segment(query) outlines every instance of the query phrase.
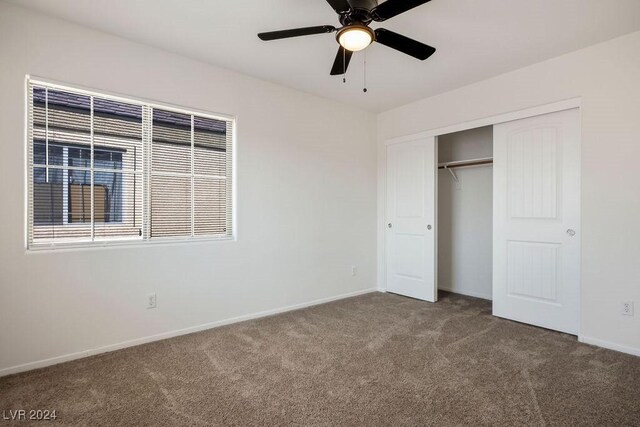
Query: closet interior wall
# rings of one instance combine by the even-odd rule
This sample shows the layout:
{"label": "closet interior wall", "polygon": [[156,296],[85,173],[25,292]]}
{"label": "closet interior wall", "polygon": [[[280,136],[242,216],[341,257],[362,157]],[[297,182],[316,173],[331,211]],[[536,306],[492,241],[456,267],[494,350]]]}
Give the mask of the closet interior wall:
{"label": "closet interior wall", "polygon": [[[438,289],[486,299],[492,299],[492,239],[493,169],[491,164],[478,166],[458,167],[452,169],[457,177],[457,183],[449,170],[438,169]],[[438,160],[440,164],[474,159],[491,158],[493,154],[493,126],[479,128],[445,135],[438,137]]]}

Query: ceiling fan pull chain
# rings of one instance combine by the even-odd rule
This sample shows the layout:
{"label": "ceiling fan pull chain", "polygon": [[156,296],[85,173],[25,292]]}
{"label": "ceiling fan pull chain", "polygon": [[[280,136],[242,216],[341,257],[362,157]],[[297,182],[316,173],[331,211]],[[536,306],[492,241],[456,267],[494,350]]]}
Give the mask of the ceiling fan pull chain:
{"label": "ceiling fan pull chain", "polygon": [[367,63],[367,53],[365,49],[364,56],[364,68],[363,66],[364,72],[364,85],[363,92],[366,93],[367,93],[368,89],[367,88],[367,69],[366,71]]}
{"label": "ceiling fan pull chain", "polygon": [[343,83],[346,83],[346,49],[342,48],[343,58]]}

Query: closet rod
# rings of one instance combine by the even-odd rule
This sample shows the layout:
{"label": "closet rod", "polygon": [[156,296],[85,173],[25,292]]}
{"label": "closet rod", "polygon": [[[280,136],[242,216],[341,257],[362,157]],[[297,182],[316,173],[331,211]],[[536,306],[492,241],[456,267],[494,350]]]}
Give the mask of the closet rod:
{"label": "closet rod", "polygon": [[458,167],[477,166],[477,165],[492,164],[493,162],[493,158],[482,158],[478,159],[474,159],[461,161],[457,161],[439,164],[438,169],[449,169]]}

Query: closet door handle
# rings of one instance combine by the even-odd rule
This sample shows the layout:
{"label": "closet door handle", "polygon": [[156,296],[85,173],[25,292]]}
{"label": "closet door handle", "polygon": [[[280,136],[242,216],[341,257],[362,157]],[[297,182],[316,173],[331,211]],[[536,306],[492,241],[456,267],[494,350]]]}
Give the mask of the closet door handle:
{"label": "closet door handle", "polygon": [[432,229],[432,227],[429,223],[429,225],[427,225],[427,229],[430,230]]}
{"label": "closet door handle", "polygon": [[571,237],[575,236],[576,232],[576,231],[572,229],[569,229],[565,232]]}
{"label": "closet door handle", "polygon": [[390,230],[392,227],[392,223],[388,223],[388,225],[387,225]]}

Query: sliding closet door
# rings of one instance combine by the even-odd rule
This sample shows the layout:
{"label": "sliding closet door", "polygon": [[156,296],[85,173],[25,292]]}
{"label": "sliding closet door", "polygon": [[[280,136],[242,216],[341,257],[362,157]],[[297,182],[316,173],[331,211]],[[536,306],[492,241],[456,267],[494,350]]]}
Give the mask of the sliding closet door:
{"label": "sliding closet door", "polygon": [[577,335],[579,323],[580,257],[580,144],[579,111],[574,109],[501,124],[494,127],[494,233],[493,314],[498,316]]}
{"label": "sliding closet door", "polygon": [[386,249],[386,281],[387,291],[432,302],[437,301],[436,282],[436,249],[435,223],[436,177],[436,144],[434,136],[410,142],[392,145],[387,148],[386,227],[385,245]]}

